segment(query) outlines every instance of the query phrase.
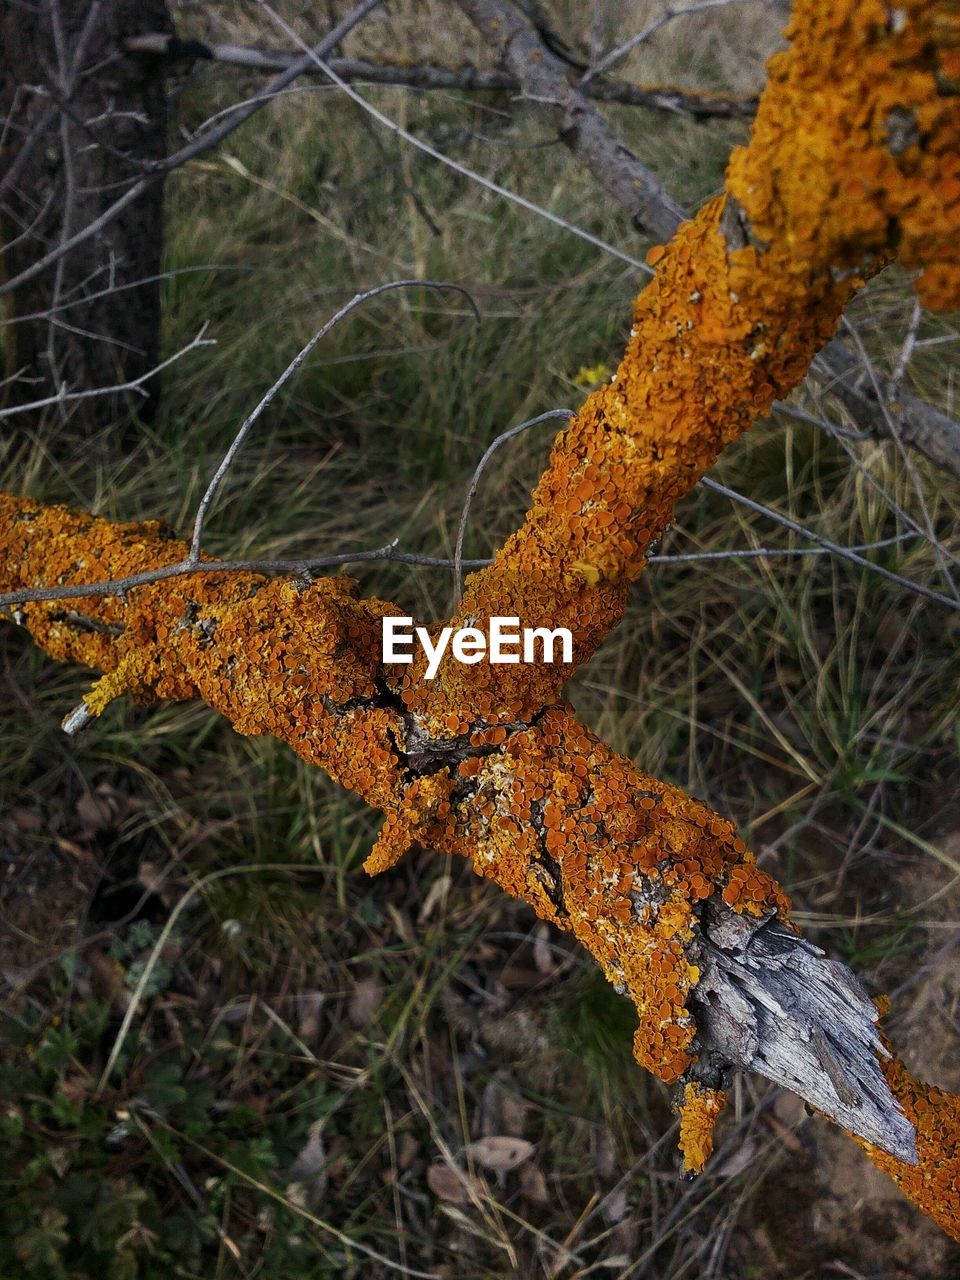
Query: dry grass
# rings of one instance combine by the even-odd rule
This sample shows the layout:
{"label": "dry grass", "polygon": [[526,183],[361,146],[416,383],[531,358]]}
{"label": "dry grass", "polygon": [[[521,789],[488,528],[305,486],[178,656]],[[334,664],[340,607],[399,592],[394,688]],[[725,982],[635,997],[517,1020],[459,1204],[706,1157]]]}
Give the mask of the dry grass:
{"label": "dry grass", "polygon": [[[84,673],[55,667],[3,632],[2,842],[9,871],[2,962],[8,989],[7,1141],[11,1144],[10,1229],[0,1259],[32,1276],[321,1277],[347,1275],[704,1277],[859,1275],[867,1245],[851,1219],[845,1237],[812,1230],[825,1202],[815,1169],[826,1126],[787,1113],[760,1079],[740,1081],[712,1170],[695,1184],[678,1181],[668,1092],[632,1066],[629,1013],[579,954],[469,872],[422,853],[373,883],[358,868],[374,836],[375,818],[273,742],[239,738],[202,707],[113,708],[84,741],[66,742],[56,726],[87,685]],[[210,550],[268,555],[375,546],[396,535],[405,548],[449,554],[467,477],[486,442],[511,422],[582,397],[578,370],[615,360],[638,277],[632,270],[377,134],[328,89],[294,92],[170,186],[166,344],[172,351],[208,320],[219,344],[169,371],[163,420],[128,456],[78,445],[56,430],[7,445],[4,485],[122,517],[163,516],[182,527],[239,420],[307,337],[357,287],[412,273],[466,284],[483,311],[478,325],[454,297],[393,293],[339,328],[258,427],[210,523]],[[570,691],[582,717],[615,745],[737,819],[763,861],[794,893],[798,918],[881,990],[920,972],[894,1018],[917,1041],[914,1007],[948,1026],[958,992],[926,959],[957,926],[957,616],[829,556],[660,566],[638,583],[627,619]],[[959,488],[885,444],[838,442],[786,419],[761,426],[720,465],[719,478],[845,544],[904,531],[894,503],[950,541]],[[632,253],[644,248],[557,145],[501,101],[367,89],[368,96],[433,145]],[[771,7],[744,4],[669,25],[623,72],[740,92],[756,88],[780,22]],[[633,147],[692,204],[716,188],[740,127],[621,112],[616,121]],[[353,50],[456,62],[477,44],[443,4],[400,0],[352,41]],[[802,540],[702,489],[685,500],[662,551],[799,546]],[[468,551],[483,554],[517,523],[549,445],[547,428],[502,452],[476,503]],[[870,1275],[953,1275],[959,1257],[907,1209]],[[888,276],[850,314],[881,368],[895,360],[911,308],[907,283]],[[390,566],[363,572],[363,587],[434,617],[448,607],[448,576]],[[185,128],[258,85],[226,69],[200,68],[176,89]],[[281,43],[254,4],[181,9],[182,25],[221,38]],[[929,396],[956,413],[954,345],[921,347],[911,373]],[[882,553],[889,568],[943,589],[944,573],[930,542],[918,538]],[[147,998],[102,1094],[96,1088],[131,990],[154,957]],[[534,1154],[513,1171],[470,1144],[486,1135],[529,1140]],[[602,6],[608,35],[641,27],[653,5]],[[571,41],[588,39],[590,10],[570,6],[561,27]],[[307,38],[328,21],[323,7],[287,6]],[[925,1064],[948,1084],[947,1037]],[[866,1172],[858,1155],[847,1191],[851,1216]],[[957,335],[944,319],[924,322],[920,337]],[[66,950],[89,933],[103,934],[94,949]],[[160,932],[190,890],[167,939]]]}

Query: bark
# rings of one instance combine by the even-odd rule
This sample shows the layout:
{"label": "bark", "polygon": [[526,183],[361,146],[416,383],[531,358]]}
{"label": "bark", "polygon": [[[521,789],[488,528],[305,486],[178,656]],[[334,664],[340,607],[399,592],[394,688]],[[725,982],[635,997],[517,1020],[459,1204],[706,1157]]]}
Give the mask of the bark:
{"label": "bark", "polygon": [[519,9],[490,0],[458,0],[460,7],[498,51],[510,72],[518,79],[536,111],[555,129],[563,143],[578,157],[590,156],[593,172],[605,190],[629,212],[635,227],[657,239],[670,239],[684,214],[651,172],[647,171],[582,93],[568,80],[568,65],[545,45],[540,32]]}
{"label": "bark", "polygon": [[[0,114],[5,122],[0,153],[0,239],[4,279],[17,276],[56,245],[92,221],[165,153],[166,107],[161,59],[120,52],[120,42],[129,35],[170,26],[164,0],[47,0],[35,5],[5,0],[0,19]],[[9,404],[28,404],[59,392],[113,387],[143,377],[159,364],[161,259],[163,244],[163,183],[157,180],[105,227],[39,275],[19,285],[8,298],[4,350]],[[91,429],[153,416],[159,391],[158,378],[146,382],[147,398],[122,393],[97,397],[64,407],[76,424]],[[15,415],[10,422],[26,426],[31,415]]]}
{"label": "bark", "polygon": [[[468,65],[455,67],[432,64],[405,64],[379,60],[340,57],[327,60],[332,70],[344,81],[409,87],[431,91],[515,92],[521,88],[519,80],[502,69],[483,69]],[[753,118],[758,99],[706,93],[675,86],[645,85],[619,79],[592,79],[585,88],[589,98],[703,119],[719,118]],[[290,67],[298,55],[281,50],[179,39],[175,36],[151,33],[124,41],[127,51],[159,54],[172,61],[211,61],[252,70],[277,71]]]}

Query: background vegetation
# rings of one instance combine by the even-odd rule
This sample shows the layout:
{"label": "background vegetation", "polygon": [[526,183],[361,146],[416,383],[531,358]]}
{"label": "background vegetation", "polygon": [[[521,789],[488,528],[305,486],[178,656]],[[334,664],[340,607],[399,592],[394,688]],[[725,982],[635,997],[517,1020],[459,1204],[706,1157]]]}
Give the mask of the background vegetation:
{"label": "background vegetation", "polygon": [[[4,730],[0,738],[3,1028],[0,1276],[321,1278],[345,1275],[707,1277],[942,1276],[958,1272],[959,1253],[875,1175],[851,1144],[758,1080],[740,1080],[711,1170],[694,1184],[679,1181],[668,1092],[633,1066],[630,1013],[577,950],[462,866],[419,852],[377,882],[360,872],[376,818],[274,741],[240,738],[204,706],[114,707],[83,739],[67,740],[58,724],[90,683],[84,671],[53,666],[9,627],[0,634]],[[396,536],[404,549],[449,555],[468,476],[492,436],[527,416],[577,401],[616,361],[641,276],[629,267],[397,143],[333,90],[304,82],[169,185],[165,349],[176,351],[207,321],[215,343],[169,369],[161,418],[131,449],[75,440],[60,422],[2,442],[2,486],[125,519],[160,516],[182,529],[239,421],[318,325],[358,288],[405,275],[457,281],[478,299],[479,324],[456,295],[388,294],[337,329],[259,425],[208,528],[211,552],[284,556],[378,546]],[[795,899],[797,920],[880,991],[902,988],[890,1026],[911,1065],[957,1088],[958,979],[943,946],[960,927],[956,616],[830,556],[664,563],[638,583],[627,619],[570,692],[583,719],[619,749],[730,815]],[[959,485],[889,444],[846,439],[786,418],[759,427],[720,464],[719,479],[850,546],[905,532],[904,511],[947,546],[914,537],[881,553],[887,566],[942,590]],[[369,87],[363,93],[411,131],[511,189],[640,257],[644,246],[556,142],[504,99]],[[783,18],[776,8],[747,3],[671,23],[624,68],[634,78],[740,93],[756,91]],[[632,147],[690,205],[719,188],[726,156],[747,127],[622,109],[612,114]],[[484,61],[478,41],[446,4],[399,0],[367,21],[347,49],[419,61]],[[809,545],[720,496],[700,489],[683,503],[664,553]],[[550,443],[544,426],[503,450],[475,505],[468,552],[485,555],[518,521]],[[849,316],[880,369],[895,365],[912,308],[908,283],[886,272]],[[232,69],[198,66],[174,81],[178,126],[189,131],[262,81]],[[283,44],[255,3],[175,5],[182,35]],[[954,322],[924,319],[910,381],[957,414]],[[362,587],[434,618],[450,603],[449,573],[364,566]],[[147,995],[108,1080],[101,1077],[131,993],[149,963]],[[608,41],[641,27],[647,6],[596,5]],[[589,5],[550,8],[572,45],[589,39]],[[329,21],[324,5],[283,8],[308,40]],[[806,389],[796,402],[839,423]]]}

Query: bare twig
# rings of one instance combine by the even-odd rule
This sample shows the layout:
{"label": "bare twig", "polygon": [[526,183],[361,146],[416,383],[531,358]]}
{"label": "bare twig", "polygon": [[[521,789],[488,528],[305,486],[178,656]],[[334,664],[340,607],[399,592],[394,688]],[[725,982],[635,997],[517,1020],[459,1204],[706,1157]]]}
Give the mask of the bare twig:
{"label": "bare twig", "polygon": [[[834,339],[815,357],[810,370],[813,379],[840,401],[859,428],[875,439],[890,439],[890,431],[884,431],[882,424],[884,397],[877,395],[873,386],[864,380],[862,367],[855,354],[840,340]],[[954,475],[960,477],[960,423],[916,394],[901,388],[895,406],[886,406],[896,437]]]}
{"label": "bare twig", "polygon": [[892,385],[887,399],[893,399],[899,391],[904,379],[916,345],[918,331],[922,315],[922,310],[919,300],[915,298],[911,315],[904,341],[892,375]]}
{"label": "bare twig", "polygon": [[598,63],[587,71],[581,81],[581,87],[586,87],[590,81],[603,74],[648,40],[665,25],[675,19],[700,13],[707,10],[724,7],[743,0],[700,0],[696,3],[676,8],[669,8],[652,20],[639,32],[607,53]]}
{"label": "bare twig", "polygon": [[174,279],[180,276],[208,272],[256,273],[263,269],[239,264],[200,263],[141,277],[137,279],[113,284],[94,293],[64,300],[58,307],[45,308],[40,311],[0,317],[0,329],[42,319],[51,314],[58,314],[103,298],[141,287],[148,284]]}
{"label": "bare twig", "polygon": [[566,65],[546,47],[538,31],[516,7],[494,0],[457,0],[458,6],[490,43],[510,72],[520,81],[524,96],[530,100],[538,114],[545,118],[571,152],[585,163],[602,187],[630,212],[635,227],[659,239],[668,240],[682,220],[683,211],[598,112],[568,79]]}
{"label": "bare twig", "polygon": [[[168,565],[119,578],[103,580],[98,582],[27,588],[0,594],[0,609],[15,609],[22,604],[84,598],[119,597],[138,587],[183,576],[242,572],[288,575],[309,580],[318,570],[371,562],[391,562],[431,568],[451,568],[453,560],[399,551],[395,541],[378,548],[334,554],[319,557],[287,560],[270,559],[224,560],[213,559],[197,561],[186,558]],[[478,567],[490,561],[464,561],[469,567]]]}
{"label": "bare twig", "polygon": [[874,572],[918,594],[960,612],[960,601],[885,568],[866,559],[856,551],[846,548],[815,532],[806,528],[790,518],[707,477],[702,477],[700,483],[705,487],[723,495],[772,520],[795,533],[810,538],[837,556]]}
{"label": "bare twig", "polygon": [[21,272],[0,284],[0,296],[10,293],[41,273],[79,245],[97,234],[133,203],[153,184],[202,153],[215,147],[267,104],[288,85],[313,65],[314,59],[337,47],[347,34],[375,8],[381,4],[383,0],[362,0],[314,49],[305,53],[272,81],[262,94],[240,105],[217,124],[204,131],[190,142],[154,166],[96,218]]}
{"label": "bare twig", "polygon": [[195,520],[188,561],[192,566],[199,562],[204,521],[219,488],[251,429],[282,387],[301,366],[313,349],[345,316],[370,299],[392,290],[419,287],[457,292],[465,297],[473,310],[476,320],[480,319],[479,311],[472,297],[464,287],[451,283],[411,279],[389,282],[356,295],[338,311],[306,344],[269,389],[241,426],[220,464],[200,502]]}
{"label": "bare twig", "polygon": [[[431,63],[406,65],[360,58],[331,58],[328,65],[346,82],[395,86],[431,91],[476,92],[517,92],[521,87],[516,77],[501,69],[487,69],[470,66],[449,67]],[[636,84],[628,81],[591,79],[583,88],[587,95],[605,101],[702,118],[751,118],[755,113],[758,98],[727,96],[681,87]],[[284,50],[185,40],[163,33],[150,33],[128,38],[120,43],[127,53],[147,53],[172,59],[198,59],[255,70],[278,71],[289,67],[299,55]]]}
{"label": "bare twig", "polygon": [[948,560],[959,563],[958,558],[946,549],[937,537],[927,505],[920,479],[899,435],[889,407],[887,396],[858,331],[848,318],[843,318],[842,325],[852,336],[868,376],[888,432],[896,447],[917,497],[926,529],[926,536],[936,552],[943,573],[955,597],[960,601],[960,594],[950,572]]}
{"label": "bare twig", "polygon": [[547,411],[507,430],[495,438],[485,451],[474,472],[467,491],[459,522],[454,557],[454,609],[459,602],[463,585],[463,546],[471,505],[476,495],[480,480],[489,461],[500,446],[532,427],[547,421],[552,421],[562,418],[571,419],[574,415],[573,411],[561,408]]}
{"label": "bare twig", "polygon": [[[308,52],[311,60],[337,87],[382,125],[409,144],[465,177],[513,203],[531,212],[648,275],[653,273],[647,263],[630,255],[551,211],[502,186],[451,157],[411,133],[360,95],[316,52]],[[289,24],[266,3],[261,0],[261,7],[300,47],[306,49],[306,45]]]}
{"label": "bare twig", "polygon": [[0,421],[21,413],[26,413],[54,405],[65,405],[69,403],[109,395],[113,396],[127,392],[146,394],[142,389],[144,384],[188,353],[199,348],[216,345],[216,340],[203,338],[207,327],[206,323],[190,342],[154,367],[138,377],[126,382],[106,387],[68,393],[63,385],[57,394],[35,401],[16,405],[0,410]]}
{"label": "bare twig", "polygon": [[[137,587],[183,576],[243,572],[282,575],[308,580],[320,570],[365,563],[394,563],[434,569],[453,569],[456,562],[450,558],[398,550],[396,540],[379,548],[296,559],[203,560],[198,563],[185,559],[163,567],[120,578],[81,584],[59,584],[54,587],[23,588],[0,595],[0,609],[15,610],[24,604],[82,598],[120,597]],[[796,548],[769,547],[730,549],[721,551],[657,554],[648,557],[648,564],[678,564],[772,558],[794,558],[869,551],[897,545],[922,535],[911,531],[837,551],[831,546]],[[460,569],[485,567],[492,562],[489,558],[465,559],[460,560]],[[867,561],[863,567],[876,571],[879,567]],[[803,530],[804,536],[817,537],[811,531]]]}

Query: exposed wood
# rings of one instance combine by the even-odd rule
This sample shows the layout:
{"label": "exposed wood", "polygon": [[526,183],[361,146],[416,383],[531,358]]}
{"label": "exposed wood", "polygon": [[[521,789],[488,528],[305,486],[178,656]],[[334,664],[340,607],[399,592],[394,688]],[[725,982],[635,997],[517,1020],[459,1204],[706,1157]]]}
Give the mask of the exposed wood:
{"label": "exposed wood", "polygon": [[760,920],[736,913],[715,901],[706,908],[701,931],[690,953],[703,972],[691,998],[697,1017],[701,1057],[694,1070],[696,1077],[711,1087],[722,1087],[734,1067],[752,1070],[792,1091],[845,1128],[908,1163],[916,1163],[915,1131],[894,1099],[879,1066],[879,1058],[887,1056],[879,1038],[876,1009],[852,971],[771,917]]}

